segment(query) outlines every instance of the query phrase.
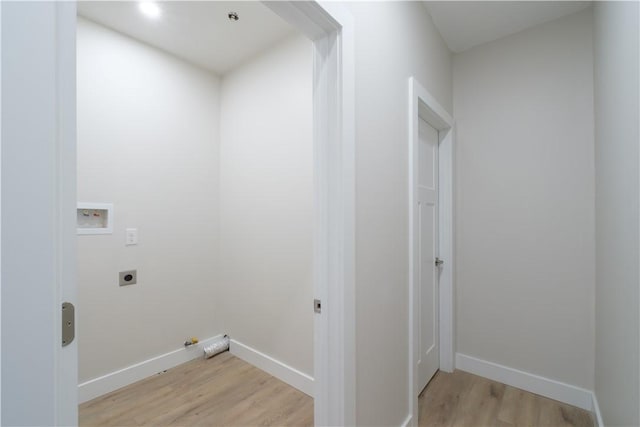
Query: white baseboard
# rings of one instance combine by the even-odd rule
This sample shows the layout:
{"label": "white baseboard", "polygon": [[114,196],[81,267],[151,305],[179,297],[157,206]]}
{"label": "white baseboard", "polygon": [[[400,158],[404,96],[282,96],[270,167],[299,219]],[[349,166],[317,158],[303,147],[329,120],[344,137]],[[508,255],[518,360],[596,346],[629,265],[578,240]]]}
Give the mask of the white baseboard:
{"label": "white baseboard", "polygon": [[85,402],[153,375],[186,362],[190,361],[199,357],[203,357],[204,353],[203,347],[207,345],[212,341],[223,336],[220,335],[201,341],[197,344],[172,351],[108,374],[79,384],[78,389],[79,404]]}
{"label": "white baseboard", "polygon": [[559,401],[590,411],[593,410],[594,395],[591,391],[582,388],[501,365],[462,354],[456,353],[456,368],[465,371],[496,381]]}
{"label": "white baseboard", "polygon": [[412,416],[413,415],[409,414],[402,424],[401,427],[410,427],[412,424]]}
{"label": "white baseboard", "polygon": [[230,352],[237,357],[253,365],[295,388],[308,395],[313,397],[314,381],[312,377],[293,368],[259,351],[232,339],[230,343]]}
{"label": "white baseboard", "polygon": [[596,419],[596,427],[605,427],[605,425],[603,421],[598,402],[595,392],[592,392],[592,411]]}

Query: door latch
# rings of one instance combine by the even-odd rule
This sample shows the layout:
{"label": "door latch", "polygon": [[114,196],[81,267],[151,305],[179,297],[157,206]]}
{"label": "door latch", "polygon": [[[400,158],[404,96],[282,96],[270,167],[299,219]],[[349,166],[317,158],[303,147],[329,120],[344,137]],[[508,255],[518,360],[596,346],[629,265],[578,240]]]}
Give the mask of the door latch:
{"label": "door latch", "polygon": [[438,257],[436,257],[435,260],[435,266],[438,267],[442,266],[444,263],[445,262]]}
{"label": "door latch", "polygon": [[318,299],[314,299],[314,312],[317,313],[321,313],[321,300]]}
{"label": "door latch", "polygon": [[75,339],[75,308],[73,304],[68,302],[63,302],[62,305],[62,348],[68,345]]}

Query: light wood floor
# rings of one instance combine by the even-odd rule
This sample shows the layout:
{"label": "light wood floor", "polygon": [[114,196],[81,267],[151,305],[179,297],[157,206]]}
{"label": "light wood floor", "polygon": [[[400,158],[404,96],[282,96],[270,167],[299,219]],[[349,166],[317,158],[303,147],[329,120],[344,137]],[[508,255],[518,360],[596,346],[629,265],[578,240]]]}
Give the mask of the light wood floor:
{"label": "light wood floor", "polygon": [[313,426],[313,399],[279,380],[226,352],[207,360],[201,359],[192,361],[80,405],[79,420],[81,426],[140,426],[144,425],[161,426]]}
{"label": "light wood floor", "polygon": [[[313,399],[227,352],[208,360],[198,359],[80,405],[80,426],[170,426],[313,426]],[[503,427],[520,426],[570,426],[593,427],[594,423],[588,412],[508,386],[460,371],[450,374],[438,372],[420,396],[419,423],[420,427],[445,426],[449,427],[466,426],[472,427],[491,426]]]}
{"label": "light wood floor", "polygon": [[518,389],[461,371],[456,371],[450,374],[441,372],[437,373],[420,396],[419,423],[421,427],[442,426],[497,426],[501,427],[520,426],[540,426],[557,427],[568,426],[593,427],[594,423],[590,414],[586,411]]}

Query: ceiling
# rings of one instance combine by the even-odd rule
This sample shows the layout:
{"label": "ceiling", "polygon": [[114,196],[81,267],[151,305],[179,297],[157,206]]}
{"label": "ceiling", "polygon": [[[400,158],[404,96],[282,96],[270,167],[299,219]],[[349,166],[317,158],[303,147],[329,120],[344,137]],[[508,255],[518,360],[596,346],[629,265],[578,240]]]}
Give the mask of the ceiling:
{"label": "ceiling", "polygon": [[579,11],[586,8],[590,5],[590,1],[424,1],[425,5],[429,11],[437,28],[448,46],[455,54],[473,47],[523,30]]}
{"label": "ceiling", "polygon": [[[78,14],[93,21],[137,39],[218,74],[222,75],[294,32],[293,28],[260,2],[254,1],[233,2],[229,1],[189,1],[157,2],[161,10],[161,17],[152,20],[138,10],[138,2],[120,1],[80,1],[78,5]],[[232,10],[240,16],[238,21],[229,21],[228,14]]]}

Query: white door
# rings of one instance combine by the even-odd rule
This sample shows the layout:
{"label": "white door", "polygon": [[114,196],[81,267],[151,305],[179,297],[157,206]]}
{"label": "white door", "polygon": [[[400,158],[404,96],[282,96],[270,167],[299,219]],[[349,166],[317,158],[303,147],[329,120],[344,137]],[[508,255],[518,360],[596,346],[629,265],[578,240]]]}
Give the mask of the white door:
{"label": "white door", "polygon": [[[2,425],[77,425],[77,340],[62,345],[62,302],[75,303],[75,101],[75,2],[2,2],[2,62],[1,66],[2,80],[2,198],[2,293]],[[55,50],[57,40],[62,41],[63,49]]]}
{"label": "white door", "polygon": [[438,279],[439,269],[435,263],[438,251],[438,131],[420,118],[417,157],[417,179],[414,212],[417,223],[414,229],[414,239],[416,263],[414,282],[417,286],[418,310],[418,317],[419,355],[417,364],[418,380],[418,392],[419,394],[439,368],[439,327],[438,323],[439,313]]}

